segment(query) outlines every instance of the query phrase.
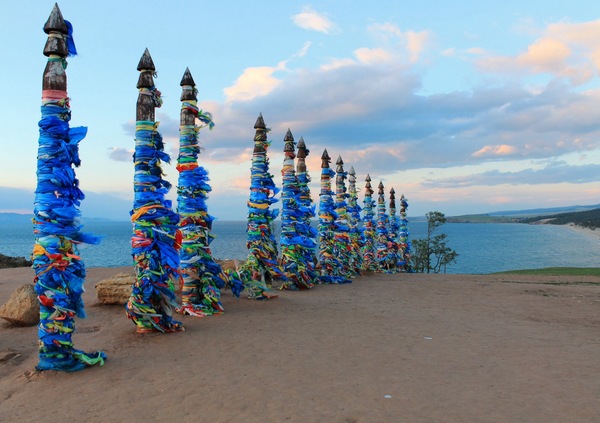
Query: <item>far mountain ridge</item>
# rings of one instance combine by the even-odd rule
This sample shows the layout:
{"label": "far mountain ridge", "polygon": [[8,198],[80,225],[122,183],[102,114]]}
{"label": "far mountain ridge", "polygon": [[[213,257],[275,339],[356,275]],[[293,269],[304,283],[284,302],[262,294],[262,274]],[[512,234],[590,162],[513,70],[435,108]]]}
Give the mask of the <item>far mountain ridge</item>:
{"label": "far mountain ridge", "polygon": [[553,224],[557,225],[572,224],[592,229],[600,228],[600,203],[599,205],[583,206],[572,206],[556,208],[539,209],[535,209],[507,212],[498,212],[483,214],[466,215],[447,217],[448,223],[516,223],[539,224]]}

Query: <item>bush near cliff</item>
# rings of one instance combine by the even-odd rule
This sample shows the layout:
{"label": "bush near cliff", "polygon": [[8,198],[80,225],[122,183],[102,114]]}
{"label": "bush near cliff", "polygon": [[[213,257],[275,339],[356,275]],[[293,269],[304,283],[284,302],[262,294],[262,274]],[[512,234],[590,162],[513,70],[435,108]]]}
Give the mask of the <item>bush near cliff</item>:
{"label": "bush near cliff", "polygon": [[0,253],[0,268],[11,268],[24,267],[28,267],[32,266],[32,262],[28,260],[23,257],[13,257],[4,255]]}

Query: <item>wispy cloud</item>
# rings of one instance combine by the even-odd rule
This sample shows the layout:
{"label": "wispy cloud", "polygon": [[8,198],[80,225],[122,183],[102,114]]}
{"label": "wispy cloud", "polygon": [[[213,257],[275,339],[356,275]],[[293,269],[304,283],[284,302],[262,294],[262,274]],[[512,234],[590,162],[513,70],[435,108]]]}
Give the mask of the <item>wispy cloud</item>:
{"label": "wispy cloud", "polygon": [[132,160],[132,155],[133,157],[134,150],[131,150],[123,148],[116,147],[112,147],[108,149],[108,156],[111,160],[128,162]]}
{"label": "wispy cloud", "polygon": [[410,30],[404,31],[397,25],[392,23],[391,22],[373,24],[368,27],[368,32],[374,37],[380,41],[382,45],[396,56],[403,57],[405,54],[409,63],[417,63],[430,44],[432,43],[433,33],[429,31],[414,31]]}
{"label": "wispy cloud", "polygon": [[578,23],[561,22],[549,25],[542,30],[538,38],[523,51],[515,56],[511,56],[490,54],[480,57],[476,62],[480,69],[487,72],[505,73],[510,72],[520,72],[530,74],[548,74],[552,76],[566,78],[573,84],[580,85],[590,81],[600,71],[600,46],[596,41],[600,36],[600,20]]}
{"label": "wispy cloud", "polygon": [[516,147],[504,144],[500,145],[487,145],[472,154],[472,155],[476,157],[491,156],[503,156],[514,155],[517,151]]}
{"label": "wispy cloud", "polygon": [[565,183],[576,184],[583,184],[597,182],[597,176],[600,172],[600,164],[594,164],[575,166],[562,162],[554,162],[540,169],[529,168],[514,172],[510,172],[495,170],[457,177],[424,180],[423,186],[428,187],[449,188],[462,188],[472,186],[493,186],[505,184],[513,185],[522,184],[531,185]]}
{"label": "wispy cloud", "polygon": [[292,16],[294,24],[303,29],[320,32],[327,34],[329,34],[335,27],[334,23],[324,14],[318,12],[308,6],[303,8],[302,12]]}

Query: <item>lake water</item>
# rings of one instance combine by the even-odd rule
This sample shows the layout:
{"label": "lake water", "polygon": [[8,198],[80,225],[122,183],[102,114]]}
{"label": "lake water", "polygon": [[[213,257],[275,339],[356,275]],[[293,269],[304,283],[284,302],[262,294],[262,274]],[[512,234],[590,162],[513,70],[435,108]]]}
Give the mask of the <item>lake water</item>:
{"label": "lake water", "polygon": [[[482,274],[508,270],[564,266],[575,267],[600,267],[600,240],[574,231],[565,226],[544,225],[508,224],[447,223],[438,229],[436,233],[447,233],[449,246],[459,253],[458,262],[447,267],[447,273]],[[131,231],[131,222],[91,221],[85,225],[84,230],[104,237],[100,246],[84,245],[80,247],[80,252],[87,267],[107,267],[128,266],[132,264],[130,243]],[[210,246],[216,259],[238,259],[243,260],[247,257],[246,242],[246,222],[215,221],[213,225],[213,233],[217,237]],[[32,249],[34,240],[30,223],[0,223],[0,253],[11,256],[29,257]],[[410,239],[424,237],[426,232],[426,222],[409,222]]]}

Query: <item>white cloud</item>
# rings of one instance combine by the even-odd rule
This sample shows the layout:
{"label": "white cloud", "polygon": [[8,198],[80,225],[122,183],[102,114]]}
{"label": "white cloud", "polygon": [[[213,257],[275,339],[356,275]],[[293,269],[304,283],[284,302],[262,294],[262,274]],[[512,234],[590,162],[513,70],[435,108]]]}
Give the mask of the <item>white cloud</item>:
{"label": "white cloud", "polygon": [[522,72],[532,74],[548,74],[552,76],[566,78],[575,85],[579,85],[589,82],[600,70],[600,45],[596,42],[600,37],[600,20],[580,23],[572,23],[564,22],[548,25],[532,43],[523,51],[515,56],[497,55],[489,53],[480,58],[476,62],[480,69],[488,72],[505,73]]}
{"label": "white cloud", "polygon": [[292,17],[293,22],[299,27],[303,29],[320,32],[327,34],[334,28],[333,22],[325,15],[317,12],[308,6],[303,9],[303,11],[293,16]]}
{"label": "white cloud", "polygon": [[320,66],[320,70],[325,71],[329,71],[356,64],[356,61],[350,58],[336,59],[338,58],[334,59],[331,59],[331,61],[327,63]]}
{"label": "white cloud", "polygon": [[273,67],[266,66],[246,68],[243,73],[239,76],[234,85],[223,89],[228,101],[247,101],[259,96],[266,96],[276,88],[281,85],[282,81],[273,75],[277,71],[285,69],[285,62],[280,62],[277,66]]}
{"label": "white cloud", "polygon": [[368,27],[368,31],[377,39],[391,51],[397,52],[396,55],[401,55],[406,52],[408,63],[417,63],[420,59],[423,53],[432,40],[433,34],[429,31],[402,31],[397,25],[387,22],[383,23],[374,24]]}
{"label": "white cloud", "polygon": [[503,144],[501,145],[486,145],[471,155],[475,157],[496,156],[504,156],[516,154],[517,150],[514,146]]}
{"label": "white cloud", "polygon": [[391,62],[393,58],[391,53],[382,48],[360,48],[356,50],[355,49],[354,54],[360,63],[367,64],[376,64],[387,63]]}

